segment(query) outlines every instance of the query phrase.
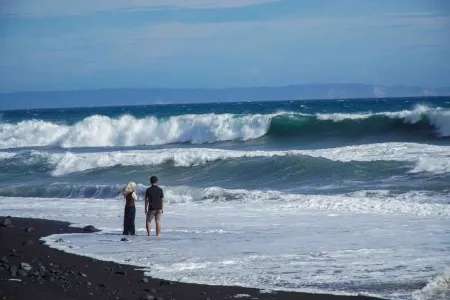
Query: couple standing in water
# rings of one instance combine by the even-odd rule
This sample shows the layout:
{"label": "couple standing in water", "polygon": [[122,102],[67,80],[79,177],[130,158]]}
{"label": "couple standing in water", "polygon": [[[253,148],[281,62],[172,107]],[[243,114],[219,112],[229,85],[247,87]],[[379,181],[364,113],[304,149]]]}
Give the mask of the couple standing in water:
{"label": "couple standing in water", "polygon": [[[152,176],[150,179],[151,186],[146,190],[145,197],[145,206],[146,224],[147,234],[149,237],[151,230],[151,221],[155,218],[156,228],[156,236],[159,236],[161,229],[161,221],[164,205],[164,197],[163,190],[158,185],[158,180],[156,176]],[[133,182],[129,182],[122,190],[122,194],[125,198],[126,202],[124,216],[124,226],[123,235],[135,235],[135,217],[136,213],[135,202],[137,201],[138,197],[136,190],[136,184]]]}

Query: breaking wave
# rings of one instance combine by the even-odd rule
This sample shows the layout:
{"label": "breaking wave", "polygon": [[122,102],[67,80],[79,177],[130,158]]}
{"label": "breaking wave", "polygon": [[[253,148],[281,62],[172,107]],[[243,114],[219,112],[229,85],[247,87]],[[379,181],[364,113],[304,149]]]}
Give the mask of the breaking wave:
{"label": "breaking wave", "polygon": [[446,269],[441,275],[437,276],[429,281],[425,287],[420,290],[414,292],[412,295],[413,300],[441,300],[450,299],[450,269]]}
{"label": "breaking wave", "polygon": [[177,143],[186,143],[199,144],[233,140],[244,140],[257,138],[263,136],[268,130],[273,115],[246,115],[240,116],[229,114],[208,114],[204,115],[190,115],[176,116],[165,119],[159,119],[155,117],[150,117],[143,119],[137,119],[129,114],[115,119],[105,116],[96,115],[88,117],[71,126],[52,123],[40,120],[29,120],[20,122],[16,124],[0,124],[0,148],[9,148],[43,146],[55,146],[64,148],[87,147],[133,146],[140,145],[159,145]]}
{"label": "breaking wave", "polygon": [[[256,205],[261,204],[265,206],[270,205],[275,209],[286,210],[311,210],[368,213],[395,215],[409,215],[450,217],[450,204],[446,202],[447,196],[432,195],[427,192],[420,192],[416,191],[398,195],[391,194],[387,191],[363,191],[345,194],[329,195],[319,195],[293,194],[270,190],[266,191],[239,189],[227,189],[216,187],[199,188],[183,186],[165,187],[165,202],[170,203],[203,203],[203,205],[212,205],[223,202],[250,203]],[[69,198],[73,198],[116,199],[122,199],[119,192],[122,185],[70,185],[63,183],[56,183],[48,186],[21,186],[0,188],[0,196],[9,197]],[[140,196],[144,195],[146,186],[138,183],[137,191]]]}
{"label": "breaking wave", "polygon": [[[310,150],[262,151],[250,151],[196,148],[179,148],[155,150],[135,150],[86,153],[68,152],[50,152],[39,150],[12,152],[0,152],[0,169],[9,172],[20,173],[32,170],[42,172],[50,172],[52,176],[60,176],[80,172],[115,167],[138,166],[154,166],[169,163],[176,167],[189,167],[203,165],[217,161],[258,158],[283,157],[297,159],[320,158],[336,162],[348,162],[397,161],[414,163],[412,173],[428,172],[433,173],[443,173],[450,172],[450,146],[441,146],[411,143],[379,143],[374,144]],[[259,164],[267,164],[264,160]]]}
{"label": "breaking wave", "polygon": [[248,115],[234,114],[211,114],[174,116],[167,118],[150,117],[138,119],[131,115],[126,115],[116,118],[99,115],[90,116],[72,125],[40,120],[28,120],[15,123],[0,123],[0,148],[5,149],[11,148],[44,146],[68,148],[85,147],[100,147],[154,145],[181,143],[201,144],[228,141],[242,141],[256,139],[265,136],[272,138],[288,137],[316,139],[327,137],[355,138],[373,135],[398,135],[414,138],[441,138],[450,136],[450,111],[442,108],[432,108],[425,106],[418,106],[413,110],[407,110],[395,112],[342,114],[342,113],[312,115],[288,112],[273,114],[252,114]]}

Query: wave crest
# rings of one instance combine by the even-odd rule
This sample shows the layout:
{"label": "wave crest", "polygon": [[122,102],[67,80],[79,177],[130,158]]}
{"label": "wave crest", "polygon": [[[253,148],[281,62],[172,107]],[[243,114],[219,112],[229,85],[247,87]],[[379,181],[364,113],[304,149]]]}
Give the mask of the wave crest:
{"label": "wave crest", "polygon": [[[163,187],[165,192],[165,200],[168,204],[179,203],[202,203],[202,205],[213,205],[224,202],[251,203],[257,205],[270,206],[274,209],[287,210],[311,210],[381,214],[394,215],[408,215],[450,217],[450,205],[446,202],[447,196],[432,195],[427,192],[420,192],[416,191],[398,195],[392,194],[387,191],[362,191],[354,193],[330,195],[291,194],[272,190],[267,191],[239,189],[227,189],[216,187],[199,188],[184,186],[173,186],[171,187]],[[122,199],[119,192],[122,185],[69,185],[62,183],[58,183],[47,186],[21,186],[0,188],[0,196],[7,197],[24,197],[57,198],[69,198]],[[141,202],[147,186],[138,183],[137,190]]]}
{"label": "wave crest", "polygon": [[416,291],[412,294],[412,300],[441,300],[450,299],[450,269],[446,269],[441,275],[437,276],[429,281],[425,287],[420,290]]}
{"label": "wave crest", "polygon": [[394,136],[406,137],[410,139],[425,138],[441,138],[450,136],[450,111],[440,108],[432,108],[420,105],[413,110],[408,110],[393,112],[369,113],[339,113],[307,115],[303,114],[286,114],[273,118],[271,124],[270,128],[267,134],[273,137],[288,136],[312,139],[319,139],[327,137],[336,137],[346,139],[356,139],[371,136],[381,136],[383,137]]}
{"label": "wave crest", "polygon": [[29,120],[20,122],[16,124],[0,124],[0,148],[10,148],[44,146],[56,146],[65,148],[86,147],[132,146],[141,145],[159,145],[175,143],[187,143],[198,144],[234,140],[244,140],[257,138],[262,136],[267,132],[272,115],[255,115],[208,114],[204,115],[188,115],[176,116],[165,119],[150,117],[143,119],[137,119],[130,115],[125,115],[116,119],[98,115],[91,116],[71,126],[56,124],[39,120]]}
{"label": "wave crest", "polygon": [[0,124],[0,149],[24,147],[53,146],[66,148],[87,147],[134,146],[143,145],[159,145],[181,143],[201,144],[228,141],[242,141],[259,138],[265,135],[275,138],[285,136],[306,137],[320,139],[331,136],[340,137],[352,137],[356,138],[368,135],[399,134],[405,136],[434,138],[450,136],[450,111],[440,108],[432,108],[425,106],[418,106],[413,110],[408,110],[396,112],[344,114],[340,113],[311,115],[289,112],[263,115],[259,114],[249,115],[221,114],[185,115],[162,118],[150,117],[139,120],[129,114],[118,118],[111,118],[107,116],[96,115],[88,117],[73,125],[67,125],[38,120],[29,120],[20,122],[16,124],[6,123]]}
{"label": "wave crest", "polygon": [[358,161],[362,162],[381,161],[398,161],[415,163],[415,167],[410,172],[415,173],[425,172],[434,173],[445,173],[450,172],[450,166],[448,162],[450,157],[450,146],[441,146],[412,143],[379,143],[374,144],[310,150],[262,151],[246,151],[203,148],[179,148],[156,150],[137,150],[85,153],[70,152],[56,153],[41,151],[20,151],[15,153],[7,152],[0,152],[0,167],[11,172],[19,172],[32,170],[47,171],[54,176],[61,176],[78,172],[121,166],[152,166],[167,163],[172,163],[174,167],[187,167],[203,165],[212,162],[226,160],[260,157],[299,157],[306,156],[314,158],[321,158],[341,162]]}

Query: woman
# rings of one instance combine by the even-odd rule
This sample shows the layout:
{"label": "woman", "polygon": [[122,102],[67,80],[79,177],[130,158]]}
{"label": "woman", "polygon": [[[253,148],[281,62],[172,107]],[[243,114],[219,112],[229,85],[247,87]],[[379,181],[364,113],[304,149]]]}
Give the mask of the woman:
{"label": "woman", "polygon": [[126,201],[124,216],[124,226],[123,235],[135,235],[135,217],[136,213],[135,202],[138,197],[136,191],[136,184],[133,182],[129,182],[121,191],[122,195],[125,197]]}

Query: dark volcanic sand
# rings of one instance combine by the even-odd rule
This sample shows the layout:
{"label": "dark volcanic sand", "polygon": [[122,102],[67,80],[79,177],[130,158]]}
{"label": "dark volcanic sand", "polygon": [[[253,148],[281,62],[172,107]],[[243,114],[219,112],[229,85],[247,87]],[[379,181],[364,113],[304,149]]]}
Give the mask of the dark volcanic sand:
{"label": "dark volcanic sand", "polygon": [[[313,300],[334,299],[374,299],[376,298],[323,295],[287,292],[278,292],[274,294],[262,294],[259,290],[237,287],[196,285],[196,284],[173,283],[169,285],[164,281],[148,277],[148,282],[143,282],[143,272],[135,270],[132,266],[122,265],[110,262],[100,261],[67,253],[47,247],[39,241],[41,237],[59,233],[80,233],[83,229],[69,227],[69,223],[49,220],[12,218],[12,227],[0,227],[0,299],[12,299],[16,300],[29,299],[46,299],[50,300],[87,299],[93,300],[104,299],[166,299],[188,300],[193,299],[205,300],[210,299],[233,299],[236,294],[248,294],[252,297],[238,299],[309,299]],[[20,269],[21,263],[28,263],[33,269],[25,274]],[[11,276],[11,266],[16,266],[18,270],[17,276]],[[33,231],[27,232],[29,227],[33,227]],[[17,278],[22,281],[10,281]],[[0,218],[2,225],[4,218]]]}

